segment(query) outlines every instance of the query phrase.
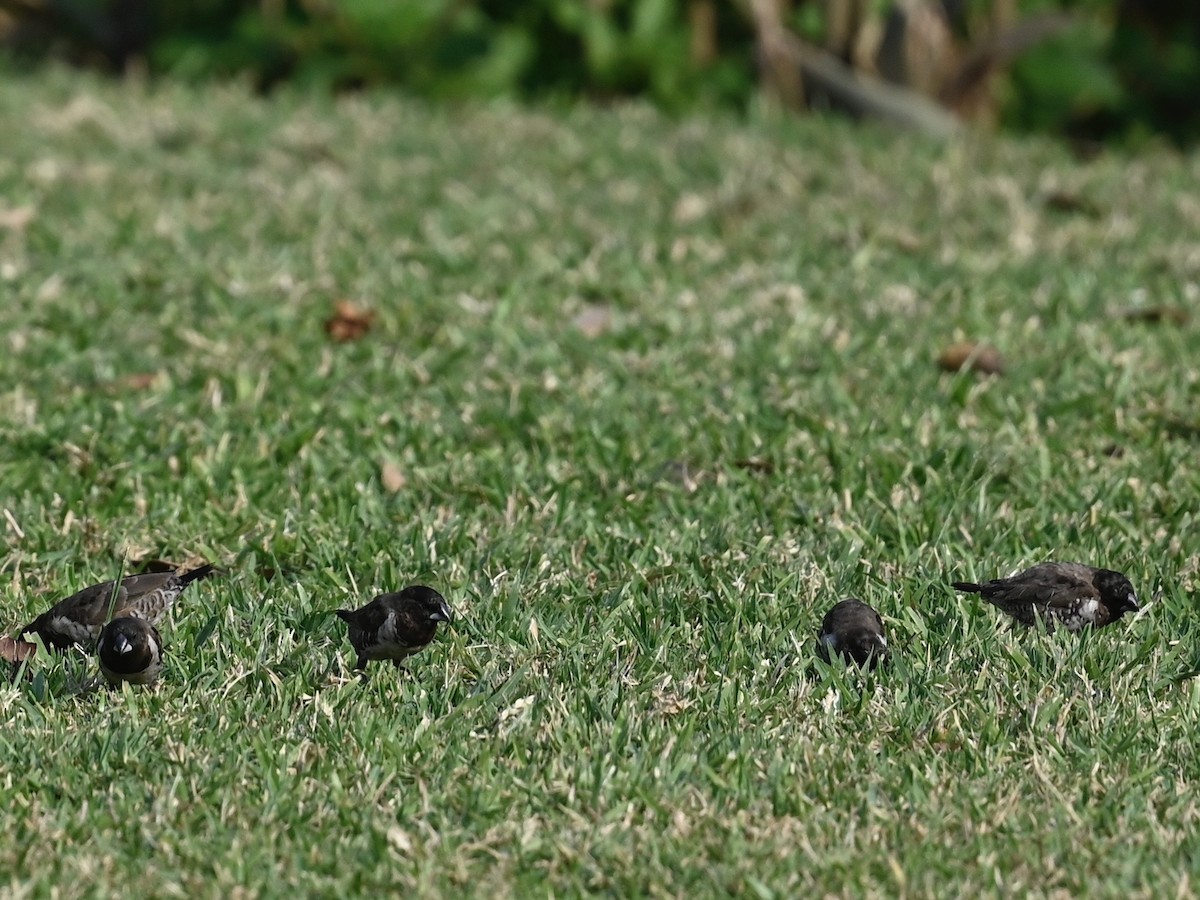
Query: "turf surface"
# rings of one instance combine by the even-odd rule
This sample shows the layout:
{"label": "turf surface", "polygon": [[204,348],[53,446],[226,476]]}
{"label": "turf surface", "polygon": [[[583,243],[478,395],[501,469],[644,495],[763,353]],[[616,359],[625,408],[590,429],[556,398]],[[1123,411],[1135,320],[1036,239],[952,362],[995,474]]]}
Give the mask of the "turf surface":
{"label": "turf surface", "polygon": [[[124,558],[219,561],[230,573],[189,590],[164,626],[168,670],[155,690],[90,690],[94,661],[42,659],[0,694],[0,798],[8,832],[0,848],[0,892],[14,896],[354,896],[396,889],[428,896],[1004,896],[1188,897],[1200,879],[1200,692],[1197,611],[1197,325],[1128,319],[1129,308],[1194,307],[1200,294],[1200,158],[1153,150],[1080,162],[1056,144],[979,137],[946,146],[821,119],[667,120],[645,109],[433,108],[384,96],[255,98],[243,89],[118,85],[52,72],[0,83],[0,477],[5,547],[1,603],[8,633],[64,594],[115,575]],[[1094,635],[1014,632],[977,598],[955,596],[948,582],[999,575],[1044,558],[1077,559],[1127,571],[1146,610]],[[335,609],[417,580],[442,589],[460,618],[402,672],[378,665],[361,681]],[[825,609],[852,594],[883,612],[896,664],[873,677],[813,664],[812,639]],[[995,344],[1008,366],[999,378],[939,371],[937,354],[963,338]],[[335,344],[322,326],[343,298],[376,313],[362,339]]]}

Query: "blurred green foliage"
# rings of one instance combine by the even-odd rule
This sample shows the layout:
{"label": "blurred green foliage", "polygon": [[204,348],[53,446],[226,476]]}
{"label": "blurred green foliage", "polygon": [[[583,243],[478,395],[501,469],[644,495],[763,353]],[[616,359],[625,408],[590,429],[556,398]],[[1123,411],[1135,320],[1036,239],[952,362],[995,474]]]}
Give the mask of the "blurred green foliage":
{"label": "blurred green foliage", "polygon": [[211,1],[206,4],[161,3],[157,7],[159,37],[147,50],[153,69],[187,77],[250,72],[264,88],[284,79],[324,83],[337,89],[396,82],[419,94],[437,98],[558,95],[600,97],[643,94],[669,109],[707,102],[738,103],[750,95],[754,85],[751,29],[731,8],[721,11],[722,54],[707,65],[693,64],[685,4],[676,0],[614,0],[608,3],[567,0],[516,2],[497,0],[349,0],[322,3],[291,0],[275,4]]}
{"label": "blurred green foliage", "polygon": [[1030,50],[1014,66],[1007,89],[1006,118],[1010,124],[1034,130],[1057,132],[1094,140],[1162,134],[1184,145],[1200,139],[1200,14],[1200,3],[1171,0],[1087,0],[1062,5],[1077,14],[1079,23],[1060,36]]}
{"label": "blurred green foliage", "polygon": [[[192,79],[249,74],[263,90],[285,81],[346,89],[396,83],[419,95],[440,99],[506,96],[524,98],[645,96],[671,111],[703,105],[744,106],[758,89],[754,33],[743,4],[723,0],[199,0],[0,0],[0,9],[16,10],[20,24],[8,42],[37,56],[56,53],[84,63],[100,60],[119,70],[131,59],[145,60],[153,73]],[[1098,139],[1142,133],[1164,133],[1184,143],[1200,135],[1200,4],[1158,0],[1024,0],[1020,14],[1063,10],[1078,19],[1075,26],[1020,56],[1001,80],[1002,120],[1010,126]],[[816,0],[795,0],[789,21],[805,38],[821,40],[825,6]],[[954,23],[987,18],[992,5],[982,0],[941,0]]]}

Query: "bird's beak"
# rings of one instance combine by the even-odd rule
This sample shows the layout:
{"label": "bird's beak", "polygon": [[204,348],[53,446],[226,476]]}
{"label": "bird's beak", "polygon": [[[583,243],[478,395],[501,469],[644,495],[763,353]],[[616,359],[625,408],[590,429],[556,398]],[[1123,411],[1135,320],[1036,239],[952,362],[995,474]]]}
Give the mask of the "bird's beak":
{"label": "bird's beak", "polygon": [[126,636],[122,634],[119,634],[114,643],[114,648],[118,654],[124,655],[133,651],[133,647]]}
{"label": "bird's beak", "polygon": [[1137,601],[1136,595],[1132,593],[1128,594],[1124,605],[1127,611],[1133,612],[1135,613],[1140,611],[1140,607]]}
{"label": "bird's beak", "polygon": [[439,606],[437,610],[430,614],[430,621],[450,623],[453,619],[453,611],[444,600]]}

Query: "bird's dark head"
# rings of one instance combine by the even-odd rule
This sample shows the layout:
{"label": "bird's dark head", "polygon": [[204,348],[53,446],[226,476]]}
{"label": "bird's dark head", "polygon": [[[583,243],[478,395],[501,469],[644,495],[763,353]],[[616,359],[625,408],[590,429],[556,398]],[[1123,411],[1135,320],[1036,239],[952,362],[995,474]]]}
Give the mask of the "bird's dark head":
{"label": "bird's dark head", "polygon": [[1131,583],[1125,575],[1116,571],[1100,569],[1095,576],[1095,584],[1101,595],[1101,600],[1110,611],[1114,620],[1119,618],[1128,612],[1137,613],[1140,609],[1135,592]]}
{"label": "bird's dark head", "polygon": [[154,654],[155,646],[154,629],[149,623],[135,617],[119,617],[106,625],[100,637],[98,651],[102,661],[112,671],[126,673],[140,671],[150,664]]}
{"label": "bird's dark head", "polygon": [[820,636],[818,647],[819,655],[828,662],[832,656],[840,656],[848,663],[852,663],[858,666],[873,669],[887,658],[888,650],[886,639],[883,634],[871,628],[863,628],[831,633],[825,633]]}
{"label": "bird's dark head", "polygon": [[400,594],[403,599],[415,602],[431,621],[450,623],[453,619],[454,614],[444,597],[434,589],[421,585],[413,585],[405,588]]}
{"label": "bird's dark head", "polygon": [[861,667],[874,668],[886,659],[888,652],[887,643],[884,635],[872,629],[862,629],[849,632],[842,639],[842,653],[849,656]]}
{"label": "bird's dark head", "polygon": [[818,648],[820,655],[827,659],[829,654],[837,654],[861,667],[873,668],[887,656],[887,649],[883,621],[876,610],[857,598],[847,598],[836,604],[826,615],[823,621],[819,638],[821,644]]}

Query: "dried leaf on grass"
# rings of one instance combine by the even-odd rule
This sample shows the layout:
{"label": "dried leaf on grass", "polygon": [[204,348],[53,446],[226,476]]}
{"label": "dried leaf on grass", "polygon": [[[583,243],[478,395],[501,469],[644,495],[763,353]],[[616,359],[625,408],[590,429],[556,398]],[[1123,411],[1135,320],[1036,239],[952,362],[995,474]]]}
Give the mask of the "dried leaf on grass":
{"label": "dried leaf on grass", "polygon": [[143,391],[151,389],[165,379],[165,375],[160,372],[140,372],[123,375],[103,384],[104,389],[112,393],[127,391]]}
{"label": "dried leaf on grass", "polygon": [[129,560],[129,565],[131,572],[138,573],[165,573],[178,571],[181,567],[169,561],[155,558],[141,560],[133,559]]}
{"label": "dried leaf on grass", "polygon": [[331,339],[337,342],[347,342],[359,340],[371,329],[375,318],[375,313],[348,300],[342,299],[335,304],[333,315],[324,322],[324,329]]}
{"label": "dried leaf on grass", "polygon": [[586,337],[592,339],[598,338],[611,329],[613,316],[610,306],[598,304],[589,304],[573,318],[572,323],[576,329]]}
{"label": "dried leaf on grass", "polygon": [[404,489],[407,483],[407,477],[401,468],[395,463],[389,460],[385,460],[381,466],[381,481],[384,489],[390,493],[397,493]]}
{"label": "dried leaf on grass", "polygon": [[[149,556],[146,550],[128,549],[127,555],[126,576],[133,574],[179,572],[188,571],[210,563],[206,557],[189,553],[181,562],[177,562]],[[223,573],[222,569],[217,568],[216,573]]]}
{"label": "dried leaf on grass", "polygon": [[17,663],[35,656],[37,649],[36,644],[26,641],[5,636],[0,638],[0,659],[12,663]]}

